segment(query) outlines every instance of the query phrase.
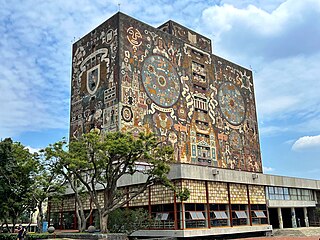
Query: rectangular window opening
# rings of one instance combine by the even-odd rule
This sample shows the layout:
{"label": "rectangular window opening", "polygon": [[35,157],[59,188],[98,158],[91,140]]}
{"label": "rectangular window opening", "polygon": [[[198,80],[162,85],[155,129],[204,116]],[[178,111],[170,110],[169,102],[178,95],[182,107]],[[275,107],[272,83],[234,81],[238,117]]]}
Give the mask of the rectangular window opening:
{"label": "rectangular window opening", "polygon": [[225,211],[214,211],[215,218],[218,219],[228,219],[228,217]]}
{"label": "rectangular window opening", "polygon": [[266,216],[264,212],[262,211],[254,211],[255,216],[259,218],[266,218]]}
{"label": "rectangular window opening", "polygon": [[202,212],[197,212],[194,211],[190,212],[191,219],[194,220],[205,220],[205,218]]}
{"label": "rectangular window opening", "polygon": [[247,217],[247,215],[245,211],[235,211],[235,213],[238,219],[246,219]]}

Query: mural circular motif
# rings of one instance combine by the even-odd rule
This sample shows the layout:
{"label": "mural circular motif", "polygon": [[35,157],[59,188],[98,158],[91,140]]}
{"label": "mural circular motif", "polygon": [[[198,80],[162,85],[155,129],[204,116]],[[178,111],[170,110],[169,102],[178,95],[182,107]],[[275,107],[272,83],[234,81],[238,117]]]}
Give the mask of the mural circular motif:
{"label": "mural circular motif", "polygon": [[238,88],[233,84],[229,82],[221,85],[218,92],[218,100],[221,111],[226,120],[233,125],[237,125],[241,124],[245,117],[245,105],[244,100]]}
{"label": "mural circular motif", "polygon": [[171,63],[165,58],[157,55],[154,55],[147,58],[146,59],[142,68],[142,81],[145,89],[149,97],[158,105],[162,107],[170,107],[176,103],[179,98],[180,92],[180,85],[179,78],[175,69]]}
{"label": "mural circular motif", "polygon": [[233,132],[232,130],[229,136],[229,142],[232,149],[237,150],[241,150],[242,146],[242,142],[241,137],[239,133],[233,130]]}
{"label": "mural circular motif", "polygon": [[130,108],[126,106],[125,105],[122,109],[122,112],[121,112],[123,120],[127,122],[130,122],[132,120],[133,116],[133,114],[131,108]]}

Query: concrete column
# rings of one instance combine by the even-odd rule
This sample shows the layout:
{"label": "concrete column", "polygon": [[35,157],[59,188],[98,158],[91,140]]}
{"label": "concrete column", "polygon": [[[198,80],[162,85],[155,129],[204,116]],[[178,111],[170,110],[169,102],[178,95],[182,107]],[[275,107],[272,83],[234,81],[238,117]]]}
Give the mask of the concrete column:
{"label": "concrete column", "polygon": [[303,208],[305,223],[306,227],[309,227],[308,214],[307,215],[308,211],[307,213],[307,208],[305,207]]}
{"label": "concrete column", "polygon": [[186,227],[185,216],[186,218],[185,213],[185,207],[183,202],[181,202],[180,206],[179,204],[180,208],[179,206],[180,210],[180,214],[179,212],[180,216],[180,223],[181,229],[185,229]]}
{"label": "concrete column", "polygon": [[250,221],[252,221],[250,217],[251,215],[250,209],[249,206],[246,206],[246,211],[245,211],[247,215],[247,225],[251,225],[252,227],[252,222]]}
{"label": "concrete column", "polygon": [[205,218],[205,227],[208,228],[209,227],[208,222],[208,217],[209,219],[208,212],[208,205],[203,206],[205,207],[204,212],[203,211]]}
{"label": "concrete column", "polygon": [[293,228],[297,228],[297,223],[296,219],[295,208],[293,207],[291,207],[291,214],[292,226]]}
{"label": "concrete column", "polygon": [[231,217],[230,216],[229,205],[226,206],[226,211],[228,218],[227,222],[228,226],[231,226],[230,219]]}
{"label": "concrete column", "polygon": [[279,228],[282,229],[283,229],[283,222],[281,209],[279,206],[277,209],[278,214]]}

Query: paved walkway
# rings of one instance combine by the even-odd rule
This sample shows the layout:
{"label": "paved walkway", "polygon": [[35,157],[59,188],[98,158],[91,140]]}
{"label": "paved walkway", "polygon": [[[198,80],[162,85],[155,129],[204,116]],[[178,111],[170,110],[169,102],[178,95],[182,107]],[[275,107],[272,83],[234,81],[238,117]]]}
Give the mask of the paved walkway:
{"label": "paved walkway", "polygon": [[[294,239],[299,240],[320,240],[320,236],[318,237],[313,236],[307,237],[303,237],[287,236],[279,236],[277,237],[263,237],[247,238],[242,238],[241,240],[296,240]],[[239,240],[241,239],[237,239]]]}

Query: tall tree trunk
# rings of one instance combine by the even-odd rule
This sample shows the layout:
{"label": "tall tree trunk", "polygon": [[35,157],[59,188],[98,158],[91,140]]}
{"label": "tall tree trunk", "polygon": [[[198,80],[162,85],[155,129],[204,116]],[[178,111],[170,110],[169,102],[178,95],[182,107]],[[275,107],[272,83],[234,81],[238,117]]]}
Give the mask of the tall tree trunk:
{"label": "tall tree trunk", "polygon": [[80,215],[81,221],[81,225],[79,230],[81,231],[79,232],[84,232],[86,229],[86,221],[85,214],[83,208],[80,208]]}
{"label": "tall tree trunk", "polygon": [[[79,206],[80,205],[76,204],[76,211],[77,221],[78,229],[81,233],[82,220],[80,215]],[[78,200],[77,201],[78,203]]]}
{"label": "tall tree trunk", "polygon": [[86,225],[87,221],[92,213],[92,207],[88,215],[85,214],[82,200],[78,193],[76,193],[75,196],[77,204],[76,209],[76,213],[78,221],[78,229],[80,232],[84,232],[86,229]]}
{"label": "tall tree trunk", "polygon": [[42,223],[43,225],[43,210],[42,205],[43,201],[41,201],[38,203],[38,207],[37,222],[37,226],[38,230],[37,231],[41,233],[42,233],[43,228]]}
{"label": "tall tree trunk", "polygon": [[100,229],[102,233],[107,233],[108,231],[107,222],[108,224],[108,215],[103,215],[103,214],[99,212],[100,224]]}
{"label": "tall tree trunk", "polygon": [[76,212],[78,229],[80,232],[84,232],[86,229],[86,222],[87,220],[84,211],[84,209],[81,197],[79,194],[78,185],[77,181],[72,179],[69,175],[65,174],[64,175],[68,180],[72,189],[73,189],[76,202]]}

